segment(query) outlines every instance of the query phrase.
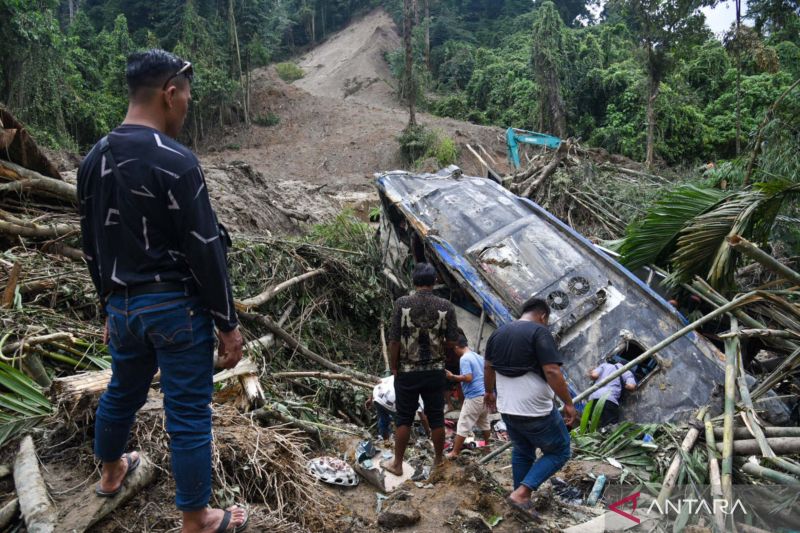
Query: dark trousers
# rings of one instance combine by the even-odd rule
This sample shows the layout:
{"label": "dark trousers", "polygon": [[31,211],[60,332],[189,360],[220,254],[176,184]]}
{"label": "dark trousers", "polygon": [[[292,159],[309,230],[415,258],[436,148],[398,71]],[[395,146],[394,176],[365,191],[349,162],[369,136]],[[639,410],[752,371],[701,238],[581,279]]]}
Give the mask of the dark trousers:
{"label": "dark trousers", "polygon": [[[600,417],[599,427],[604,427],[609,425],[618,423],[620,414],[619,406],[613,402],[607,399],[603,407]],[[590,417],[592,412],[597,404],[597,400],[592,400],[590,410]]]}
{"label": "dark trousers", "polygon": [[419,399],[422,398],[424,405],[424,412],[428,419],[431,429],[436,429],[444,426],[444,391],[446,386],[445,369],[405,372],[399,372],[394,380],[397,412],[396,422],[397,426],[411,426],[419,407]]}
{"label": "dark trousers", "polygon": [[[503,414],[502,417],[507,427],[509,436],[513,444],[512,457],[512,474],[515,489],[522,485],[535,490],[566,463],[571,455],[569,432],[561,416],[555,408],[549,415],[533,418]],[[543,454],[537,459],[536,453],[538,448]]]}
{"label": "dark trousers", "polygon": [[156,369],[161,368],[160,384],[164,397],[167,431],[170,437],[172,468],[176,484],[176,506],[182,511],[194,511],[207,507],[211,494],[211,403],[213,388],[213,324],[208,312],[202,309],[197,298],[187,297],[180,293],[160,293],[129,297],[111,295],[107,306],[112,360],[112,378],[106,391],[101,397],[96,415],[95,434],[95,455],[105,463],[118,460],[126,449],[130,431],[137,411],[144,405]]}
{"label": "dark trousers", "polygon": [[379,435],[386,438],[391,435],[392,431],[391,425],[395,418],[395,414],[379,403],[375,401],[374,405],[377,413],[377,429]]}

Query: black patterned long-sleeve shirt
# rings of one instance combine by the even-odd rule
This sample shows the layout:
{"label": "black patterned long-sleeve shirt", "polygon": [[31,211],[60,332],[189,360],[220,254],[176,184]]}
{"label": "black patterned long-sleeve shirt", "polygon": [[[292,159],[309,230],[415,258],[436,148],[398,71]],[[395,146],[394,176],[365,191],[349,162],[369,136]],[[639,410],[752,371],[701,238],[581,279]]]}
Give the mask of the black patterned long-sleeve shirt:
{"label": "black patterned long-sleeve shirt", "polygon": [[195,155],[181,144],[155,129],[137,125],[122,125],[108,135],[111,153],[119,168],[121,181],[115,175],[98,142],[82,162],[78,174],[78,191],[83,247],[93,282],[102,300],[112,291],[157,282],[183,282],[193,287],[221,331],[231,331],[237,323],[226,259],[229,237],[219,224],[210,202],[202,169]]}

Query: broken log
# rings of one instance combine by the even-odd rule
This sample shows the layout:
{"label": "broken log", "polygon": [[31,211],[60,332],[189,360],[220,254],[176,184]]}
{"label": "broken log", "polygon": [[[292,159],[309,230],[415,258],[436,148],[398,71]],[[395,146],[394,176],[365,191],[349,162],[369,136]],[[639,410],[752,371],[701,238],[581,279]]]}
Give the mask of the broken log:
{"label": "broken log", "polygon": [[[762,428],[766,437],[800,437],[800,427],[766,426]],[[733,435],[735,440],[752,439],[755,437],[750,432],[747,427],[738,427],[733,429]],[[720,438],[722,437],[723,429],[718,427],[713,427],[714,437]]]}
{"label": "broken log", "polygon": [[759,329],[742,329],[735,333],[731,332],[723,333],[718,336],[722,339],[726,339],[736,335],[736,336],[749,338],[752,337],[770,337],[789,338],[797,340],[800,340],[800,335],[796,332],[789,330]]}
{"label": "broken log", "polygon": [[796,272],[739,235],[734,235],[727,238],[729,245],[738,251],[746,255],[777,275],[795,285],[800,285],[800,273]]}
{"label": "broken log", "polygon": [[84,488],[82,494],[77,495],[76,501],[81,501],[80,505],[72,505],[59,520],[59,531],[65,531],[83,533],[121,506],[146,487],[156,478],[156,466],[142,453],[140,466],[126,478],[119,494],[110,498],[101,498],[96,496],[94,492],[95,485],[91,484]]}
{"label": "broken log", "polygon": [[19,502],[18,498],[13,498],[5,504],[0,508],[0,530],[6,531],[10,523],[16,515],[19,508]]}
{"label": "broken log", "polygon": [[68,415],[76,414],[93,406],[95,402],[106,389],[111,378],[112,371],[110,370],[94,371],[53,379],[49,393],[51,402]]}
{"label": "broken log", "polygon": [[8,276],[6,285],[3,292],[2,298],[2,302],[0,302],[0,307],[5,308],[10,308],[13,306],[18,282],[22,267],[21,263],[15,262]]}
{"label": "broken log", "polygon": [[379,381],[377,377],[355,370],[349,369],[335,363],[313,352],[306,347],[266,316],[247,312],[240,312],[239,317],[260,323],[266,327],[279,339],[292,349],[295,350],[303,356],[335,372],[349,374],[365,382],[372,382],[376,383]]}
{"label": "broken log", "polygon": [[692,449],[700,433],[700,430],[703,426],[701,421],[704,417],[708,407],[703,407],[697,413],[694,420],[690,421],[690,427],[679,449],[675,454],[664,478],[661,489],[656,500],[662,509],[664,505],[669,498],[677,481],[683,459]]}
{"label": "broken log", "polygon": [[290,379],[295,378],[303,378],[305,377],[328,380],[337,380],[349,382],[355,385],[367,388],[371,390],[375,385],[357,380],[357,379],[350,375],[344,374],[336,374],[318,371],[295,371],[291,372],[281,372],[271,375],[276,378],[286,378]]}
{"label": "broken log", "polygon": [[[782,455],[790,455],[800,453],[800,438],[796,437],[776,437],[774,438],[767,438],[767,442],[774,453]],[[761,451],[758,441],[754,439],[742,440],[733,441],[733,454],[741,456],[744,455],[760,455]],[[718,442],[716,445],[718,451],[722,449],[722,445]]]}
{"label": "broken log", "polygon": [[28,435],[22,439],[14,466],[14,479],[16,492],[19,499],[19,506],[28,532],[33,533],[51,533],[56,531],[57,517],[55,508],[52,504],[43,478],[39,467],[39,463],[32,438]]}
{"label": "broken log", "polygon": [[301,282],[326,272],[325,268],[319,268],[294,277],[267,289],[263,292],[253,297],[236,302],[237,309],[241,311],[249,311],[253,308],[264,304],[281,292]]}
{"label": "broken log", "polygon": [[0,176],[12,181],[12,183],[0,184],[0,192],[37,192],[47,196],[67,201],[73,203],[77,203],[77,191],[75,186],[64,181],[45,176],[37,172],[5,160],[0,160]]}
{"label": "broken log", "polygon": [[384,325],[385,324],[381,323],[380,330],[381,341],[382,355],[385,365],[385,371],[386,373],[390,372],[390,366],[388,348],[387,342],[386,342]]}

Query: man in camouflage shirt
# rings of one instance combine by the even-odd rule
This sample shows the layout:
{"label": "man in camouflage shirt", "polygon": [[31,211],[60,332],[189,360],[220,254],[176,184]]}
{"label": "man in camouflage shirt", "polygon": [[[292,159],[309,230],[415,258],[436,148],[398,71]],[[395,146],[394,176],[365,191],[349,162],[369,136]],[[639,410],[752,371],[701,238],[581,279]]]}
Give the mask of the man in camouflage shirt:
{"label": "man in camouflage shirt", "polygon": [[454,307],[450,302],[434,295],[432,291],[436,278],[436,271],[429,263],[416,264],[412,278],[416,290],[414,294],[400,298],[395,302],[389,336],[390,365],[395,379],[395,387],[397,414],[394,458],[380,463],[383,468],[396,475],[402,475],[404,453],[409,440],[412,425],[420,396],[424,403],[424,411],[429,421],[435,453],[435,465],[442,463],[445,433],[444,425],[445,353],[448,346],[452,348],[460,337]]}

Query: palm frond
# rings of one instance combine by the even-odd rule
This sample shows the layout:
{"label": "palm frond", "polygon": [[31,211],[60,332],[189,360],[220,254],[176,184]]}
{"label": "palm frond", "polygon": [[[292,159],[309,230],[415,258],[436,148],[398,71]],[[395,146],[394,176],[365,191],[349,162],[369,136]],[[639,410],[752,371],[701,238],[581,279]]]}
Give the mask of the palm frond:
{"label": "palm frond", "polygon": [[26,375],[10,365],[0,362],[0,388],[6,390],[0,394],[0,448],[8,440],[29,430],[51,413],[51,404],[36,384]]}
{"label": "palm frond", "polygon": [[672,254],[681,231],[689,221],[712,208],[731,194],[718,189],[702,188],[691,185],[684,185],[669,192],[649,208],[645,216],[640,222],[629,226],[626,236],[619,249],[622,263],[632,269],[665,261]]}

